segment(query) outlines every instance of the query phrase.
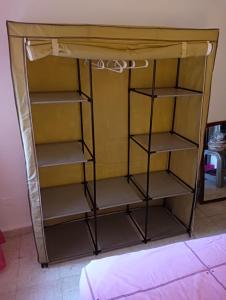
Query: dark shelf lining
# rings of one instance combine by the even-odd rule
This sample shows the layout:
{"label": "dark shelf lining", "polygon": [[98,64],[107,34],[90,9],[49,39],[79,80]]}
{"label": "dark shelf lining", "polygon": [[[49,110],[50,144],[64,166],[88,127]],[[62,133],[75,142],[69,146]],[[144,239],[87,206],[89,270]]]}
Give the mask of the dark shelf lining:
{"label": "dark shelf lining", "polygon": [[86,163],[88,161],[87,160],[84,155],[82,150],[82,146],[81,142],[75,141],[73,142],[63,142],[57,143],[41,144],[37,144],[36,147],[37,156],[38,164],[39,167],[45,167],[61,165],[70,164],[82,163]]}
{"label": "dark shelf lining", "polygon": [[[117,213],[105,215],[97,217],[98,235],[98,239],[99,247],[102,251],[106,251],[125,247],[137,244],[141,242],[142,238],[135,226],[132,222],[127,214],[125,212],[121,213]],[[89,220],[92,231],[94,231],[94,227],[93,220]]]}
{"label": "dark shelf lining", "polygon": [[[164,88],[155,88],[154,91],[154,98],[162,98],[177,97],[196,96],[202,96],[203,94],[203,92],[184,88],[166,87]],[[134,88],[130,90],[132,91],[149,97],[153,96],[152,95],[152,89],[150,88]]]}
{"label": "dark shelf lining", "polygon": [[[188,229],[172,214],[170,213],[168,209],[162,206],[150,206],[148,213],[148,239],[155,240],[169,237],[187,233]],[[144,233],[145,230],[145,216],[146,212],[144,207],[131,212],[131,216]]]}
{"label": "dark shelf lining", "polygon": [[74,222],[69,222],[52,226],[46,227],[44,229],[45,233],[46,241],[47,254],[50,262],[58,261],[92,255],[94,250],[92,239],[89,232],[88,227],[85,221],[72,221]]}
{"label": "dark shelf lining", "polygon": [[45,188],[41,188],[41,195],[42,203],[43,217],[44,221],[52,220],[65,217],[83,213],[90,212],[91,210],[84,193],[84,185],[77,183],[78,184],[73,184],[51,187]]}
{"label": "dark shelf lining", "polygon": [[[114,178],[102,179],[96,181],[96,196],[97,208],[101,209],[114,208],[112,207],[123,206],[128,204],[141,203],[143,198],[143,197],[137,190],[134,185],[128,182],[126,177],[116,177]],[[88,186],[92,196],[93,193],[93,186],[92,182],[89,182]]]}
{"label": "dark shelf lining", "polygon": [[[175,176],[171,173],[166,171],[153,171],[155,172],[150,172],[149,181],[149,197],[154,200],[160,199],[168,197],[179,196],[185,195],[192,194],[193,191],[180,180]],[[140,174],[136,174],[131,176],[131,178],[135,183],[143,192],[145,195],[146,193],[147,174],[146,173],[142,173]]]}
{"label": "dark shelf lining", "polygon": [[88,100],[75,91],[66,91],[62,92],[30,92],[30,99],[32,104],[48,104],[67,103],[74,103],[87,102]]}
{"label": "dark shelf lining", "polygon": [[[184,150],[197,149],[197,144],[186,139],[175,133],[165,132],[160,132],[158,133],[152,133],[151,138],[151,147],[150,152],[168,152],[173,151]],[[148,143],[149,135],[147,134],[138,134],[130,136],[132,137],[130,138],[146,151],[148,152]]]}

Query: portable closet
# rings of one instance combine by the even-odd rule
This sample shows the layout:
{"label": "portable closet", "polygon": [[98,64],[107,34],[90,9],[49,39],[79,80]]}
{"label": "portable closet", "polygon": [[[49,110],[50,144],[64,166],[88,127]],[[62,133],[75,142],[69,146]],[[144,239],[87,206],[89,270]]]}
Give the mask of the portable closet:
{"label": "portable closet", "polygon": [[[50,262],[98,252],[131,244],[155,239],[184,232],[192,233],[192,225],[196,196],[197,178],[203,147],[203,140],[208,111],[211,83],[218,38],[218,29],[188,29],[87,25],[31,24],[7,22],[12,76],[21,135],[25,156],[29,200],[32,220],[39,262],[44,266]],[[95,70],[92,66],[92,59],[150,60],[148,69],[131,70],[118,74],[104,70]]]}

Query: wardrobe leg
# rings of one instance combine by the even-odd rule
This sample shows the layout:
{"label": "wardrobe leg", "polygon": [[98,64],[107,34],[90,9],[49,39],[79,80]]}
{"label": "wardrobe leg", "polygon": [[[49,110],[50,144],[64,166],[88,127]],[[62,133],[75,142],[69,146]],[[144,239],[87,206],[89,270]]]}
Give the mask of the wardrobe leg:
{"label": "wardrobe leg", "polygon": [[98,255],[101,251],[102,250],[96,250],[92,253],[94,253],[94,255]]}
{"label": "wardrobe leg", "polygon": [[41,266],[41,268],[48,268],[48,263],[42,263]]}

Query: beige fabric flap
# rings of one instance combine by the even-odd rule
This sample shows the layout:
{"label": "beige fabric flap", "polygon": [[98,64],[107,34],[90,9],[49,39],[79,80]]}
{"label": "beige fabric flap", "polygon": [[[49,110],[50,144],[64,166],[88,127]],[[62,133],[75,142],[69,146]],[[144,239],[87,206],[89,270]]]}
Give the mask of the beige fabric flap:
{"label": "beige fabric flap", "polygon": [[134,60],[152,59],[171,58],[197,56],[205,56],[211,53],[210,42],[206,41],[185,42],[163,41],[151,41],[131,39],[132,40],[115,40],[113,41],[109,39],[93,39],[88,37],[83,39],[58,39],[28,40],[26,46],[28,57],[31,61],[51,55],[57,56],[90,59],[136,59]]}

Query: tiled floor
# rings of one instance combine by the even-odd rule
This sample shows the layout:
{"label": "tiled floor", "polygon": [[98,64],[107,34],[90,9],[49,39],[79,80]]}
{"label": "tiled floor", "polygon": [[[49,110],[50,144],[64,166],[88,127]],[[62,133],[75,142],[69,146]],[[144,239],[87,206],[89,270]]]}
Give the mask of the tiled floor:
{"label": "tiled floor", "polygon": [[[37,263],[33,239],[31,234],[26,234],[8,239],[6,244],[3,246],[7,262],[7,266],[4,271],[0,271],[0,300],[73,300],[79,300],[79,278],[82,267],[88,263],[93,257],[53,265],[46,269],[41,269],[40,265]],[[194,237],[199,237],[226,232],[226,201],[198,206],[196,212],[196,217]],[[182,240],[188,239],[188,235],[184,235],[147,244],[143,244],[136,246],[106,253],[98,256],[99,257],[139,250],[171,243]]]}

